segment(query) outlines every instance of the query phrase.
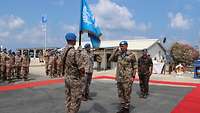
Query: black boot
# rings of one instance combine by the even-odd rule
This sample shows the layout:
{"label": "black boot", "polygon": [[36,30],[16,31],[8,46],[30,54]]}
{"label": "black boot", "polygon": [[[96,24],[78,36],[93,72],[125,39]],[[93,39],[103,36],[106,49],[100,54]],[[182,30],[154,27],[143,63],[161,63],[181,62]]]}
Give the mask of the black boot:
{"label": "black boot", "polygon": [[125,108],[121,108],[118,112],[115,113],[125,113],[124,110],[125,112]]}
{"label": "black boot", "polygon": [[123,113],[129,113],[129,108],[124,108],[124,109]]}

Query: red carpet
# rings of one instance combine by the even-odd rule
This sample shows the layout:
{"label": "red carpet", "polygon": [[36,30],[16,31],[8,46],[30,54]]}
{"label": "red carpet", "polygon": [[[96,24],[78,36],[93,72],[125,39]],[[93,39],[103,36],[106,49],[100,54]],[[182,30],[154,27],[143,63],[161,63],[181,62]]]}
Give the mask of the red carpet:
{"label": "red carpet", "polygon": [[181,100],[177,106],[173,109],[171,113],[200,113],[200,87],[196,87],[198,88],[195,88]]}
{"label": "red carpet", "polygon": [[[40,81],[32,82],[17,84],[4,86],[0,86],[0,91],[18,90],[19,89],[29,88],[41,86],[45,86],[53,84],[63,83],[65,81],[62,79],[52,79],[54,80],[50,80]],[[200,86],[200,84],[194,83],[190,83],[178,82],[162,81],[154,80],[150,80],[150,83],[160,84],[173,85],[191,86],[195,86],[196,87]],[[99,79],[106,79],[115,80],[115,77],[111,76],[97,76],[93,78],[94,80]],[[134,80],[138,81],[138,78],[134,79]]]}
{"label": "red carpet", "polygon": [[[173,109],[171,113],[200,113],[200,84],[194,83],[175,82],[165,81],[164,81],[150,80],[150,83],[161,84],[176,85],[189,86],[193,86],[198,88],[195,88],[181,100],[177,106]],[[0,91],[6,91],[22,89],[27,88],[37,87],[41,86],[45,86],[55,84],[62,83],[65,81],[62,79],[55,79],[53,80],[49,80],[33,82],[17,84],[4,86],[0,86]],[[115,77],[111,76],[97,76],[92,79],[108,79],[115,80]],[[137,81],[138,81],[138,78],[134,79]]]}

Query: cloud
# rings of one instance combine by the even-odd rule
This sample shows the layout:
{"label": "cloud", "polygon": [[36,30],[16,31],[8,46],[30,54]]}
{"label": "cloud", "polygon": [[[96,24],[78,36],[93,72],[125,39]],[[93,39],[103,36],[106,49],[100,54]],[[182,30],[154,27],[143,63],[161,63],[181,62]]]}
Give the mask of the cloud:
{"label": "cloud", "polygon": [[12,15],[8,16],[2,17],[0,19],[0,26],[1,28],[0,29],[4,29],[13,30],[18,29],[22,27],[23,27],[24,23],[25,24],[24,20],[19,17]]}
{"label": "cloud", "polygon": [[150,23],[145,24],[147,23],[141,23],[137,25],[137,29],[144,32],[148,31],[151,27],[151,23],[149,22]]}
{"label": "cloud", "polygon": [[8,32],[0,32],[0,39],[3,38],[8,37],[10,34],[10,32],[6,31]]}
{"label": "cloud", "polygon": [[128,30],[132,30],[135,26],[135,19],[134,21],[133,16],[125,6],[121,6],[115,3],[110,0],[100,0],[97,4],[93,5],[91,5],[93,11],[95,16],[96,16],[97,23],[105,29],[112,30],[119,29]]}
{"label": "cloud", "polygon": [[64,0],[54,0],[50,3],[57,6],[64,6],[65,2]]}
{"label": "cloud", "polygon": [[[18,34],[16,34],[15,40],[16,38],[17,42],[26,44],[26,47],[28,43],[29,44],[36,47],[44,47],[44,32],[42,30],[41,25],[38,25],[31,28],[27,29],[23,29],[25,30],[20,33]],[[61,42],[62,44],[62,40],[61,40],[57,37],[53,37],[51,33],[50,32],[52,31],[48,30],[50,31],[47,31],[47,47],[55,47],[56,45],[60,45]]]}
{"label": "cloud", "polygon": [[66,32],[71,32],[78,33],[79,29],[78,30],[78,25],[69,25],[65,24],[63,27],[63,30]]}
{"label": "cloud", "polygon": [[189,29],[191,25],[191,20],[186,18],[187,17],[184,17],[182,13],[178,12],[178,13],[174,15],[173,13],[168,13],[168,17],[170,18],[170,24],[171,28],[180,29],[184,29],[182,30]]}

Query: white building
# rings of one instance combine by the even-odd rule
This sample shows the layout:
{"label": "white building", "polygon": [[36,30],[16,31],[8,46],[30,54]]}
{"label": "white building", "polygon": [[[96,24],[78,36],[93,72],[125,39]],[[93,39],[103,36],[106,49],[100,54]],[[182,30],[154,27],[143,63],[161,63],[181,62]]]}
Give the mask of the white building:
{"label": "white building", "polygon": [[[142,54],[142,50],[147,49],[152,59],[157,61],[160,62],[166,59],[166,52],[164,48],[161,44],[159,40],[157,39],[137,39],[133,40],[125,40],[128,41],[128,49],[134,52],[137,58],[141,56]],[[123,40],[111,40],[107,41],[102,41],[99,49],[94,50],[95,56],[95,58],[98,56],[100,56],[102,60],[99,63],[95,60],[95,64],[94,68],[100,68],[104,70],[108,69],[112,69],[116,67],[116,63],[114,62],[108,62],[108,60],[112,53],[114,48],[120,45],[118,44]],[[82,42],[83,47],[85,43],[89,43],[87,42]],[[97,65],[98,64],[100,65]]]}

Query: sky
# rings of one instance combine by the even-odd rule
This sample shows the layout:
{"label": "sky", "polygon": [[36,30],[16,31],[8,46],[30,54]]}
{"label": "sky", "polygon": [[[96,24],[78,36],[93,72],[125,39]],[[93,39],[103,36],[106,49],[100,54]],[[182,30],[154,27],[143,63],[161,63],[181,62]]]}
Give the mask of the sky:
{"label": "sky", "polygon": [[[177,41],[180,42],[190,44],[193,46],[200,44],[200,13],[198,12],[200,8],[200,0],[87,0],[95,16],[97,23],[102,31],[103,35],[103,40],[127,40],[141,38],[154,38],[162,40],[165,36],[167,39],[167,46]],[[0,0],[0,45],[12,49],[21,48],[44,47],[44,32],[42,31],[41,20],[42,15],[46,15],[48,19],[47,24],[47,47],[60,47],[64,46],[65,41],[64,37],[67,32],[73,32],[78,35],[79,30],[80,16],[80,6],[81,0]],[[89,40],[86,34],[83,36],[83,40]]]}

